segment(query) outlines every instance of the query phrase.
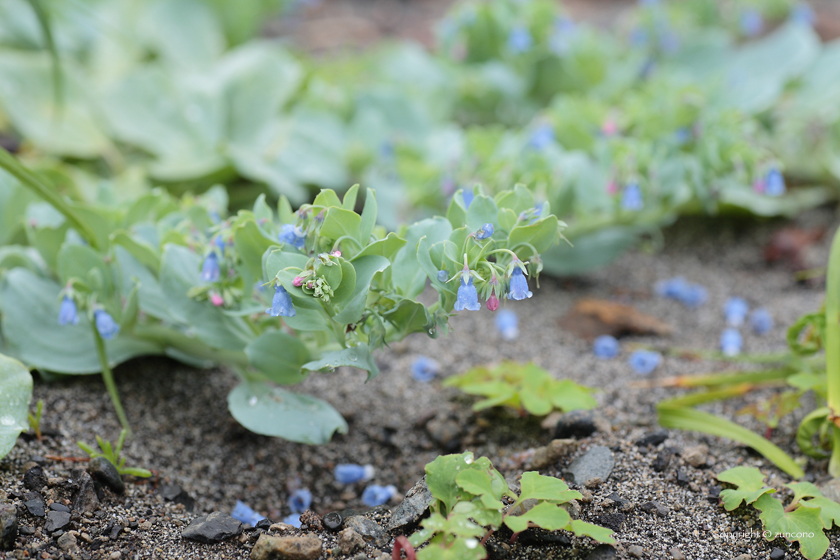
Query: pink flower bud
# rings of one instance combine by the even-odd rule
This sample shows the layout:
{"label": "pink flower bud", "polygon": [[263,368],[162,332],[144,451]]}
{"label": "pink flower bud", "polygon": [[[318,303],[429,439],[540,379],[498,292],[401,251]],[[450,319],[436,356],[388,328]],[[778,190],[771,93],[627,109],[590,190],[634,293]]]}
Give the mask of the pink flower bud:
{"label": "pink flower bud", "polygon": [[332,256],[337,257],[341,257],[341,252],[338,250],[331,252],[331,254]]}
{"label": "pink flower bud", "polygon": [[299,287],[303,284],[303,280],[301,277],[297,276],[293,279],[293,284],[295,287]]}
{"label": "pink flower bud", "polygon": [[611,181],[607,184],[606,189],[608,194],[612,195],[617,193],[618,191],[618,187],[615,181]]}
{"label": "pink flower bud", "polygon": [[618,127],[615,121],[610,118],[603,123],[602,128],[602,132],[607,136],[611,136],[616,134],[618,130]]}
{"label": "pink flower bud", "polygon": [[218,307],[224,305],[224,300],[223,298],[220,294],[213,292],[210,295],[210,300],[213,305]]}
{"label": "pink flower bud", "polygon": [[487,301],[487,308],[491,311],[495,311],[498,309],[499,305],[499,301],[495,293],[492,293],[490,297]]}

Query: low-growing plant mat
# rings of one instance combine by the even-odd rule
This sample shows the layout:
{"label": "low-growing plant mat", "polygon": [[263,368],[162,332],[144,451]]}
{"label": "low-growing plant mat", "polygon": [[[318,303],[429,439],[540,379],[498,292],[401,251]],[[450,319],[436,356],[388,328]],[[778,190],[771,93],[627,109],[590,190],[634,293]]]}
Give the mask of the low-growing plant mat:
{"label": "low-growing plant mat", "polygon": [[[502,304],[518,313],[520,336],[505,342],[495,329],[491,312],[464,313],[453,319],[454,334],[434,341],[418,334],[376,356],[383,374],[365,384],[363,372],[345,368],[307,378],[301,390],[331,401],[349,422],[349,433],[317,448],[256,435],[239,426],[228,414],[225,396],[237,379],[226,370],[193,370],[163,359],[134,360],[114,372],[134,433],[123,450],[128,466],[148,468],[156,474],[147,481],[129,481],[125,496],[106,494],[100,512],[73,524],[82,558],[160,558],[248,558],[259,531],[215,545],[183,540],[180,533],[193,518],[214,511],[230,513],[238,499],[277,523],[290,513],[287,502],[292,489],[307,488],[313,493],[312,509],[319,514],[348,508],[366,510],[360,499],[365,482],[343,487],[334,480],[333,469],[337,463],[373,464],[376,471],[372,483],[397,486],[399,496],[386,505],[391,509],[422,475],[424,466],[439,455],[467,450],[488,458],[510,481],[528,468],[525,451],[551,442],[553,431],[541,428],[539,418],[521,418],[508,411],[492,410],[473,415],[470,398],[441,384],[439,379],[475,366],[509,360],[534,361],[554,375],[598,388],[596,416],[612,425],[570,445],[557,461],[539,472],[560,477],[571,461],[599,444],[611,449],[616,464],[606,480],[585,489],[591,498],[580,503],[580,519],[615,528],[615,556],[632,559],[640,546],[642,558],[767,558],[774,548],[787,549],[790,558],[800,554],[783,540],[765,542],[755,510],[740,508],[729,514],[718,504],[716,474],[737,465],[760,467],[775,487],[791,480],[761,457],[728,440],[672,430],[665,441],[652,447],[638,447],[636,440],[657,430],[655,404],[680,393],[672,389],[635,387],[641,381],[726,367],[670,354],[649,378],[635,375],[627,363],[630,343],[667,347],[716,349],[724,323],[722,307],[728,297],[737,295],[772,312],[776,327],[762,338],[743,329],[745,352],[783,351],[786,327],[800,315],[822,305],[822,286],[796,284],[789,270],[765,265],[763,248],[781,222],[683,221],[666,233],[664,251],[652,254],[635,250],[608,268],[580,280],[545,280],[530,300]],[[80,463],[50,460],[48,456],[85,457],[75,441],[93,442],[95,433],[114,441],[121,429],[100,379],[94,376],[51,383],[36,382],[34,399],[44,399],[43,441],[25,437],[0,464],[0,488],[18,509],[20,525],[35,532],[18,538],[19,551],[0,553],[9,558],[70,558],[43,529],[44,519],[30,517],[22,503],[24,464],[40,455],[51,484],[44,498],[61,494],[61,484]],[[560,329],[558,320],[583,297],[607,299],[631,305],[674,326],[671,337],[624,337],[619,358],[601,361],[592,354],[590,343]],[[596,545],[588,538],[548,539],[523,535],[504,549],[510,535],[490,538],[508,558],[587,558]],[[695,310],[653,295],[654,282],[679,275],[708,288],[709,302]],[[317,532],[324,542],[321,558],[389,558],[393,540],[344,556],[336,550],[337,533]],[[734,413],[767,394],[750,394],[746,398],[705,408],[763,433],[763,425]],[[770,439],[797,458],[793,434],[807,406],[784,420]],[[411,378],[411,364],[418,355],[430,355],[442,365],[438,379],[424,384]],[[177,484],[195,500],[194,511],[163,499],[155,487]],[[838,222],[830,210],[815,210],[798,218],[800,227],[836,227]],[[812,266],[824,266],[830,235],[805,254]],[[807,479],[819,484],[826,482],[826,462],[807,462]],[[678,450],[663,473],[653,469],[654,458],[667,446]],[[708,445],[706,466],[692,467],[687,460],[698,444]],[[840,535],[834,529],[827,558],[840,558]],[[367,515],[387,526],[388,511],[380,508]],[[117,524],[126,528],[111,538]],[[608,497],[614,493],[628,505]]]}

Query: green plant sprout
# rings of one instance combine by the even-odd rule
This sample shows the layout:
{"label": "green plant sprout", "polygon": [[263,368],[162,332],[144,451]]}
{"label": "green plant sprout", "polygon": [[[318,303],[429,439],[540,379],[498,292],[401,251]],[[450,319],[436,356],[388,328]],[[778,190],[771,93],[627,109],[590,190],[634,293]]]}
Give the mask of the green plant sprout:
{"label": "green plant sprout", "polygon": [[792,543],[798,542],[802,556],[808,560],[816,560],[823,557],[831,544],[824,531],[830,531],[834,525],[840,526],[840,505],[824,496],[814,484],[807,482],[794,482],[784,485],[794,493],[793,498],[786,506],[772,495],[776,490],[764,484],[765,476],[756,468],[742,466],[729,469],[716,476],[719,481],[732,485],[736,488],[721,490],[720,497],[727,512],[731,511],[743,504],[752,506],[760,512],[759,517],[765,530],[763,534],[767,542],[781,537]]}
{"label": "green plant sprout", "polygon": [[113,464],[116,468],[120,475],[129,475],[141,478],[146,478],[151,477],[153,473],[146,469],[130,467],[125,467],[126,459],[119,457],[128,434],[127,429],[122,429],[120,433],[115,447],[108,441],[103,439],[98,435],[95,436],[100,451],[97,451],[87,444],[81,441],[76,442],[78,446],[89,455],[91,459],[98,457],[103,457]]}
{"label": "green plant sprout", "polygon": [[[803,418],[797,431],[796,440],[800,450],[808,456],[819,459],[829,457],[829,475],[840,478],[840,421],[837,414],[840,409],[840,272],[840,229],[834,237],[829,258],[825,308],[822,312],[803,315],[788,330],[787,339],[789,350],[782,354],[737,357],[737,361],[749,363],[772,363],[772,368],[748,372],[723,372],[709,375],[687,376],[666,380],[662,384],[685,388],[700,388],[704,390],[660,402],[657,406],[660,424],[667,427],[698,431],[735,440],[750,446],[792,477],[799,478],[805,476],[802,468],[793,458],[767,439],[731,421],[694,408],[705,403],[739,397],[758,388],[782,388],[767,403],[741,410],[754,415],[768,425],[768,435],[778,423],[779,418],[799,407],[799,397],[811,389],[817,397],[826,401],[826,405],[816,409]],[[734,361],[717,353],[705,353],[705,357]]]}
{"label": "green plant sprout", "polygon": [[533,363],[522,363],[506,361],[493,368],[477,367],[460,374],[449,377],[444,382],[445,386],[456,387],[468,394],[484,397],[473,405],[473,410],[477,411],[496,406],[504,406],[517,410],[521,414],[528,413],[539,416],[544,416],[556,410],[563,412],[582,409],[590,409],[597,406],[597,401],[591,396],[592,390],[569,380],[556,380],[544,369]]}
{"label": "green plant sprout", "polygon": [[[611,530],[570,517],[563,506],[572,500],[581,498],[581,493],[569,489],[563,480],[528,471],[521,476],[519,496],[510,490],[506,481],[485,456],[475,460],[471,451],[460,454],[440,456],[426,466],[426,483],[433,497],[430,516],[421,522],[422,529],[409,537],[408,541],[414,547],[429,543],[415,554],[418,560],[479,560],[487,557],[486,542],[494,532],[505,526],[516,535],[530,527],[539,527],[551,531],[563,529],[580,536],[588,536],[601,543],[614,543]],[[502,498],[508,498],[512,503],[506,507]]]}
{"label": "green plant sprout", "polygon": [[40,441],[42,440],[41,426],[41,422],[43,407],[43,400],[39,399],[37,403],[35,413],[28,413],[28,421],[30,429],[32,429],[35,434],[37,439]]}

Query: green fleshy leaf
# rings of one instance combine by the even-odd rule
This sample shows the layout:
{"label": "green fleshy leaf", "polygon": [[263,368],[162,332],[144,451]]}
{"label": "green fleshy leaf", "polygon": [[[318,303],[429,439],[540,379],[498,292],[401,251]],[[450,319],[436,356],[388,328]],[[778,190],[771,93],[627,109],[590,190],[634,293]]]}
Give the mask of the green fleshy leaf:
{"label": "green fleshy leaf", "polygon": [[338,367],[353,367],[367,371],[369,380],[377,376],[379,372],[372,354],[366,344],[362,343],[354,347],[322,354],[319,359],[303,364],[302,368],[306,370],[315,371],[331,371]]}
{"label": "green fleshy leaf", "polygon": [[228,408],[237,421],[252,432],[268,436],[281,437],[290,441],[315,445],[327,443],[335,432],[346,433],[348,428],[347,424],[338,412],[326,402],[308,395],[292,393],[276,387],[272,388],[267,383],[241,383],[228,394]]}
{"label": "green fleshy leaf", "polygon": [[347,302],[334,317],[335,320],[345,324],[353,324],[360,320],[364,310],[371,282],[375,274],[383,271],[389,267],[391,263],[386,257],[371,255],[354,258],[351,263],[355,270],[355,286]]}
{"label": "green fleshy leaf", "polygon": [[535,499],[544,500],[553,503],[564,503],[574,499],[581,499],[581,493],[570,489],[563,480],[554,477],[541,475],[535,472],[525,472],[522,477],[520,483],[521,490],[518,503],[528,499]]}
{"label": "green fleshy leaf", "polygon": [[615,539],[613,537],[613,530],[579,520],[572,520],[569,525],[570,528],[575,535],[580,536],[588,536],[599,542],[609,544],[615,543]]}
{"label": "green fleshy leaf", "polygon": [[31,400],[33,383],[31,375],[26,367],[16,360],[0,354],[0,389],[2,389],[3,411],[0,417],[0,458],[5,457],[15,445],[18,435],[28,429],[29,404]]}
{"label": "green fleshy leaf", "polygon": [[442,502],[448,513],[454,506],[456,501],[463,491],[456,483],[455,479],[458,472],[468,468],[474,457],[470,451],[462,454],[454,454],[438,457],[425,467],[427,485],[434,498]]}
{"label": "green fleshy leaf", "polygon": [[270,380],[276,383],[288,385],[298,383],[304,380],[307,374],[303,369],[304,364],[310,361],[310,354],[305,344],[295,337],[280,331],[266,331],[244,349],[251,365],[260,371]]}

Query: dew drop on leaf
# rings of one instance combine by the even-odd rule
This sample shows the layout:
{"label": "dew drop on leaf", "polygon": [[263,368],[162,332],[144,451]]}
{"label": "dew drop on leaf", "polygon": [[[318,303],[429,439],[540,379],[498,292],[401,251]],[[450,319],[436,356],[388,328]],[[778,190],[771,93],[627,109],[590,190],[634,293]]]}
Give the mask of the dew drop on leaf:
{"label": "dew drop on leaf", "polygon": [[473,538],[470,538],[465,540],[465,546],[470,549],[475,549],[478,545],[479,544],[477,540]]}
{"label": "dew drop on leaf", "polygon": [[258,399],[256,396],[251,396],[248,402],[248,404],[253,407],[257,405]]}
{"label": "dew drop on leaf", "polygon": [[1,424],[5,426],[12,426],[16,424],[16,421],[12,416],[8,415],[4,415],[0,420],[0,424]]}

